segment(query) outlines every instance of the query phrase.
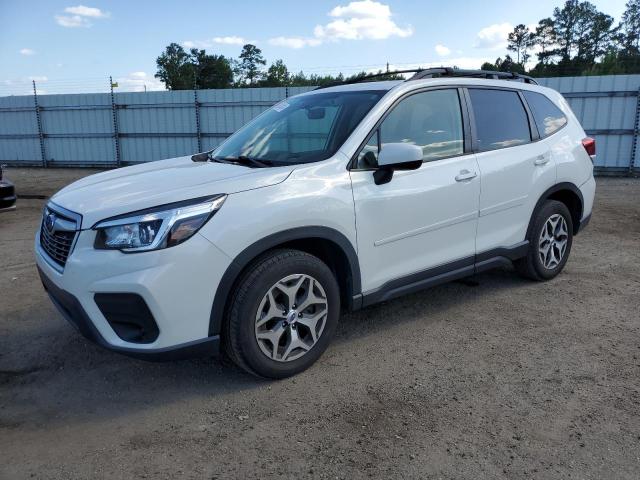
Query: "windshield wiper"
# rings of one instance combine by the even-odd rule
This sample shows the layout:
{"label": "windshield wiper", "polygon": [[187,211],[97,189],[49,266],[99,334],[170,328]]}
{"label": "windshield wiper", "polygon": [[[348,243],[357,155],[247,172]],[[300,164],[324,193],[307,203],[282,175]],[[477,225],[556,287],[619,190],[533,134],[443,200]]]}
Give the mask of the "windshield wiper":
{"label": "windshield wiper", "polygon": [[241,155],[237,157],[215,157],[211,160],[223,163],[235,163],[256,168],[266,168],[274,165],[270,160],[260,160],[247,156]]}

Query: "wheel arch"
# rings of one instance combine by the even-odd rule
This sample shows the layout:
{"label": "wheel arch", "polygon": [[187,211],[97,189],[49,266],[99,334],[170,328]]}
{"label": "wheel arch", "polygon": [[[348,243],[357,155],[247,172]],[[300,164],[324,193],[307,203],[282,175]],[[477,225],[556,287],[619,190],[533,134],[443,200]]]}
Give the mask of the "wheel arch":
{"label": "wheel arch", "polygon": [[339,284],[342,302],[351,309],[353,297],[361,293],[361,280],[360,269],[357,254],[350,240],[344,235],[333,228],[321,226],[306,226],[287,230],[270,235],[253,243],[236,256],[223,275],[215,294],[210,316],[209,327],[209,336],[220,334],[232,291],[243,273],[251,265],[255,259],[266,252],[279,248],[291,248],[307,252],[323,260],[333,271]]}
{"label": "wheel arch", "polygon": [[548,189],[541,195],[534,208],[531,215],[526,238],[529,238],[533,224],[535,215],[545,201],[550,200],[556,200],[565,204],[569,210],[571,214],[573,226],[573,234],[576,235],[580,229],[580,223],[582,218],[584,207],[584,201],[583,196],[580,190],[575,184],[568,182],[562,182]]}

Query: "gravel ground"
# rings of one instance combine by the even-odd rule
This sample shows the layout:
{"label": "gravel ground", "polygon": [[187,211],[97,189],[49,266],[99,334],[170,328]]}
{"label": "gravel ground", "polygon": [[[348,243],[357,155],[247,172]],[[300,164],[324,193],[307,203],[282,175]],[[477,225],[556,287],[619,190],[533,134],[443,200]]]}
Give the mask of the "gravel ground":
{"label": "gravel ground", "polygon": [[[16,211],[0,214],[0,478],[348,478],[522,478],[639,479],[640,461],[640,180],[599,178],[594,217],[588,229],[577,237],[564,274],[547,283],[529,283],[506,268],[418,293],[343,317],[336,338],[325,354],[308,372],[284,381],[261,381],[244,374],[221,359],[206,359],[160,364],[145,363],[111,353],[91,344],[74,331],[53,308],[37,278],[31,246],[44,200],[20,199]],[[7,173],[22,195],[46,195],[90,171],[9,169]]]}

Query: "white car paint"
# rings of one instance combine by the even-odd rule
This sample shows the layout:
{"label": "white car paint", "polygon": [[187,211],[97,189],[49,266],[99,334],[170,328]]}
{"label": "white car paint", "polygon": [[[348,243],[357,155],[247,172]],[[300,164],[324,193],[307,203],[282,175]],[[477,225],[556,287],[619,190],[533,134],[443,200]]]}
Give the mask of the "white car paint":
{"label": "white car paint", "polygon": [[474,255],[480,183],[477,178],[458,183],[455,178],[462,169],[477,173],[478,167],[474,155],[465,155],[434,162],[425,163],[419,170],[396,172],[391,182],[381,185],[375,185],[370,171],[352,171],[353,192],[356,209],[356,224],[359,241],[358,252],[361,267],[364,292],[378,288],[388,281],[462,258]]}
{"label": "white car paint", "polygon": [[[207,338],[214,295],[226,270],[244,250],[264,238],[290,229],[317,226],[330,228],[345,237],[358,255],[362,289],[354,294],[367,294],[396,279],[500,247],[509,247],[523,241],[533,210],[544,191],[563,181],[579,187],[584,199],[583,219],[590,215],[595,191],[592,162],[580,143],[585,134],[564,99],[551,89],[523,83],[465,78],[440,78],[403,82],[375,82],[333,87],[319,92],[380,88],[389,91],[370,111],[331,158],[316,163],[257,169],[236,165],[192,161],[188,156],[105,172],[75,182],[51,197],[53,204],[82,215],[82,226],[63,271],[55,267],[41,247],[38,232],[35,244],[37,264],[45,276],[59,288],[76,297],[108,345],[139,350],[166,348]],[[480,153],[469,152],[461,156],[425,163],[417,170],[396,172],[391,182],[376,186],[372,171],[347,169],[350,161],[379,119],[404,94],[434,86],[487,86],[537,91],[551,98],[570,121],[563,129],[546,139],[515,147]],[[91,227],[101,220],[143,209],[213,194],[228,194],[225,204],[192,238],[175,247],[141,253],[98,250],[93,247],[96,233]],[[125,342],[116,335],[95,303],[93,295],[100,292],[131,292],[143,296],[161,331],[155,342],[144,344]],[[455,178],[465,171],[473,175],[460,182]]]}
{"label": "white car paint", "polygon": [[123,213],[123,207],[129,212],[177,201],[209,195],[213,192],[231,194],[272,185],[283,182],[292,171],[294,167],[282,167],[267,169],[251,169],[237,165],[192,161],[190,156],[186,156],[138,165],[100,173],[81,179],[62,189],[52,197],[51,201],[71,211],[83,213],[83,228],[89,228],[100,220]]}

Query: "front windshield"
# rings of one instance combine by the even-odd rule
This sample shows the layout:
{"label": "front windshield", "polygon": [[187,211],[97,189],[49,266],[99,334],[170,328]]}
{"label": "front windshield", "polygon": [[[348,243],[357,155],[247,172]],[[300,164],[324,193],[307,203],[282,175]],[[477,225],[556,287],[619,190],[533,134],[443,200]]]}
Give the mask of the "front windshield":
{"label": "front windshield", "polygon": [[268,165],[282,165],[314,162],[326,159],[333,155],[369,111],[387,91],[367,91],[327,92],[290,98],[279,103],[242,128],[219,147],[213,154],[214,160],[227,161],[250,158]]}

